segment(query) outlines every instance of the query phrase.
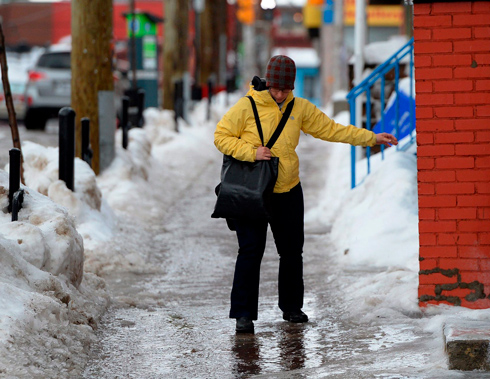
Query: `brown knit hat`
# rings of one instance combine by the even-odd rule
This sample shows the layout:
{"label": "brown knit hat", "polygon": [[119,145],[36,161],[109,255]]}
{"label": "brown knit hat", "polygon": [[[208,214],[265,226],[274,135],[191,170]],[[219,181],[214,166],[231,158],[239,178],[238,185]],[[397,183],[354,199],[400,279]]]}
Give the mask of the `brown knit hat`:
{"label": "brown knit hat", "polygon": [[267,87],[273,88],[284,89],[294,89],[294,84],[296,73],[296,67],[294,61],[290,58],[286,56],[282,55],[276,55],[271,58],[268,63],[265,76],[266,82]]}

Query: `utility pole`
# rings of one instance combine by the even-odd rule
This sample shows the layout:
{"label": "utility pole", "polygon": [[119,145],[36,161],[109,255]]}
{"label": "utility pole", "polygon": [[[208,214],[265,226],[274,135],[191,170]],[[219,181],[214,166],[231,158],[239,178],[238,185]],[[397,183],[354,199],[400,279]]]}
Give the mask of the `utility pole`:
{"label": "utility pole", "polygon": [[330,101],[332,96],[335,92],[343,89],[347,89],[347,83],[345,70],[341,69],[348,63],[342,61],[343,31],[343,0],[326,0],[324,4],[323,16],[323,20],[321,28],[321,38],[322,42],[321,51],[322,62],[324,62],[322,69],[322,76],[323,92],[322,97],[324,106]]}
{"label": "utility pole", "polygon": [[[333,92],[333,85],[336,79],[334,75],[334,67],[337,57],[335,54],[335,37],[334,16],[337,12],[337,8],[334,13],[333,0],[326,0],[325,3],[322,18],[323,18],[321,26],[321,47],[320,51],[321,61],[323,64],[321,68],[322,84],[322,99],[323,105],[326,105],[331,99]],[[336,0],[335,5],[337,5],[338,0]]]}
{"label": "utility pole", "polygon": [[224,20],[221,22],[217,23],[218,28],[217,33],[218,50],[217,55],[219,57],[217,69],[217,81],[218,85],[222,86],[226,86],[226,65],[227,43],[227,29],[228,25],[227,8],[227,0],[219,0],[217,16],[219,20]]}
{"label": "utility pole", "polygon": [[129,10],[131,19],[130,26],[130,30],[131,30],[129,38],[130,38],[130,62],[132,75],[131,86],[134,94],[137,90],[137,69],[136,56],[136,52],[135,21],[136,17],[135,12],[135,0],[129,0]]}
{"label": "utility pole", "polygon": [[256,40],[254,23],[256,18],[255,16],[256,8],[255,10],[256,4],[251,0],[242,0],[238,2],[237,17],[238,21],[242,24],[243,55],[242,70],[243,79],[242,84],[242,90],[248,91],[250,82],[254,76],[258,74],[256,51],[255,44]]}
{"label": "utility pole", "polygon": [[71,4],[71,16],[72,40],[71,69],[72,73],[71,88],[71,104],[76,113],[76,156],[81,157],[81,145],[82,137],[81,118],[86,117],[90,118],[90,141],[93,152],[92,167],[96,174],[109,165],[114,156],[114,135],[116,126],[114,100],[114,88],[112,72],[112,53],[111,49],[112,27],[112,0],[73,0]]}
{"label": "utility pole", "polygon": [[335,27],[334,55],[335,59],[333,69],[333,75],[335,79],[333,87],[333,91],[336,92],[340,90],[344,90],[348,88],[347,71],[347,65],[348,63],[344,55],[344,4],[343,0],[334,0],[334,29]]}
{"label": "utility pole", "polygon": [[188,21],[189,9],[187,1],[171,0],[165,0],[164,5],[165,22],[164,25],[164,33],[165,37],[163,51],[163,109],[174,109],[174,93],[176,81],[182,80],[187,70],[188,54],[187,40],[188,38]]}

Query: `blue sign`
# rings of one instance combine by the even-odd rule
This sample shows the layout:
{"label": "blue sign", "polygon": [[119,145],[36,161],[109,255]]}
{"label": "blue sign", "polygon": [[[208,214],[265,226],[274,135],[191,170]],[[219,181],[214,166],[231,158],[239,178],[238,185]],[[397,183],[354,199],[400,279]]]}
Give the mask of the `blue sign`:
{"label": "blue sign", "polygon": [[[409,96],[402,92],[398,92],[399,116],[399,133],[397,137],[400,140],[410,134],[411,130],[410,129],[410,103],[412,103],[412,111],[415,118],[415,102],[413,98],[411,101]],[[393,101],[391,105],[384,111],[384,132],[392,134],[396,136],[396,101]],[[372,129],[374,133],[381,133],[381,119]]]}
{"label": "blue sign", "polygon": [[325,0],[324,8],[323,13],[323,20],[324,24],[332,24],[334,21],[334,4],[333,0]]}

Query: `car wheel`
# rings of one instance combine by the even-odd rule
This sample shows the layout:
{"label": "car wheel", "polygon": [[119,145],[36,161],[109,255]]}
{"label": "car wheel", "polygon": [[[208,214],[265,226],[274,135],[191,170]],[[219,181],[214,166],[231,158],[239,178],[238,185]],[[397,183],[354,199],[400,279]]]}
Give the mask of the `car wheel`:
{"label": "car wheel", "polygon": [[41,111],[32,109],[28,109],[25,115],[24,122],[26,129],[33,130],[44,130],[46,125],[47,119],[46,115]]}

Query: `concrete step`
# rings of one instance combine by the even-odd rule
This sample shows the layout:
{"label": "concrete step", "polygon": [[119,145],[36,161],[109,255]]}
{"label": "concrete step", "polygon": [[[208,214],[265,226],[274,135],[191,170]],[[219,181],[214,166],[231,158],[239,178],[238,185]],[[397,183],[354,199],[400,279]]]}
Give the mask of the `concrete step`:
{"label": "concrete step", "polygon": [[444,324],[443,329],[445,349],[448,356],[449,370],[462,370],[466,371],[475,370],[479,370],[490,371],[489,343],[490,341],[490,321],[456,319],[450,318]]}

